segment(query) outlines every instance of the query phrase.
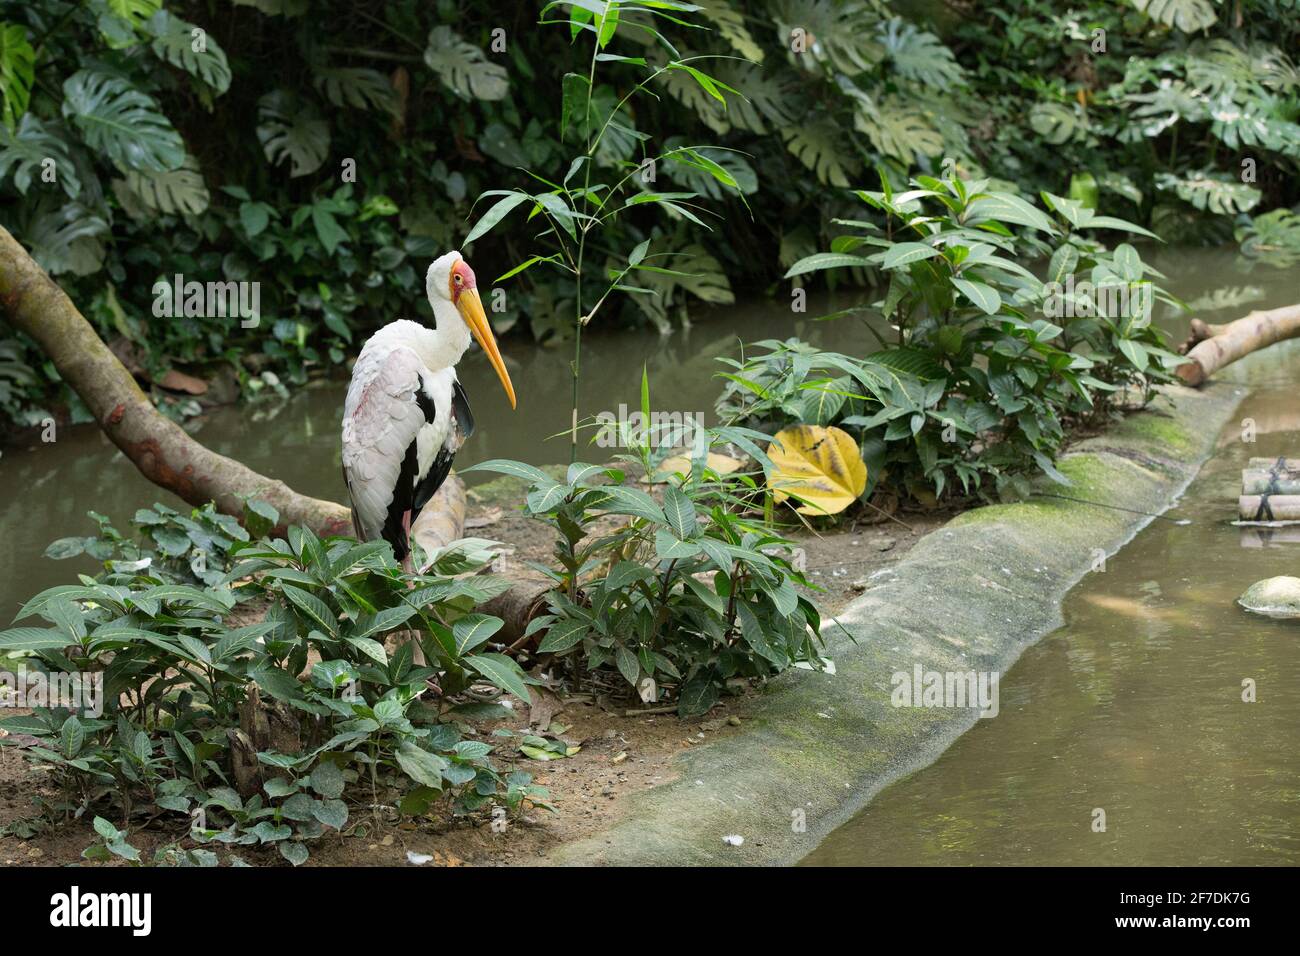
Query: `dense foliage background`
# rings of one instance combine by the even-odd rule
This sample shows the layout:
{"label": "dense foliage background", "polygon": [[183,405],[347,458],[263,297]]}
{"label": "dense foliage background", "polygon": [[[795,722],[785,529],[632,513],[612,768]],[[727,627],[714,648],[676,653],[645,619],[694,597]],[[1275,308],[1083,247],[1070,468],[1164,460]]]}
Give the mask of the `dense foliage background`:
{"label": "dense foliage background", "polygon": [[[170,367],[229,363],[247,390],[293,384],[343,361],[369,329],[426,308],[420,281],[427,260],[464,240],[483,190],[539,186],[523,168],[559,181],[581,133],[566,118],[563,73],[585,73],[589,47],[560,26],[538,26],[540,6],[401,1],[374,5],[305,0],[170,2],[155,0],[7,1],[0,5],[0,222],[30,248],[124,357],[156,381]],[[1300,72],[1288,55],[1300,33],[1295,0],[1156,0],[885,3],[872,0],[774,0],[742,4],[709,1],[686,22],[658,19],[655,26],[721,84],[716,96],[684,70],[670,71],[624,110],[595,158],[605,168],[690,143],[731,172],[740,189],[727,190],[697,164],[663,163],[653,189],[694,191],[708,197],[714,231],[659,205],[613,224],[618,248],[649,238],[681,254],[683,276],[655,276],[655,295],[632,295],[603,312],[601,324],[650,322],[667,330],[691,302],[728,303],[738,288],[776,291],[787,268],[847,231],[833,220],[862,214],[848,187],[877,187],[876,166],[902,185],[910,174],[953,171],[1031,196],[1047,189],[1146,226],[1170,241],[1242,241],[1249,251],[1300,250],[1296,176],[1300,153]],[[154,318],[154,285],[179,273],[189,278],[260,281],[262,325],[245,329],[236,319]],[[40,356],[0,328],[0,409],[21,425],[79,407]],[[506,308],[491,315],[498,329],[550,340],[570,335],[575,287],[561,275],[534,270],[505,281]],[[644,74],[613,55],[668,59],[628,11],[593,96],[606,115]],[[527,228],[517,224],[479,239],[473,260],[510,266],[527,258]],[[563,11],[604,3],[553,4]]]}

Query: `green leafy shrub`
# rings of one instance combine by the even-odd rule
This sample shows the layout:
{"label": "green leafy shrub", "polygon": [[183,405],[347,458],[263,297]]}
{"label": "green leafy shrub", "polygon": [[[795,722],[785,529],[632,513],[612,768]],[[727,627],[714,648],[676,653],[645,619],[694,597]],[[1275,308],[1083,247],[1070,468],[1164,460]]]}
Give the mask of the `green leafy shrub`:
{"label": "green leafy shrub", "polygon": [[[217,511],[212,503],[193,509],[188,516],[157,502],[151,508],[139,509],[131,520],[139,533],[136,539],[127,539],[102,515],[90,511],[90,517],[99,525],[96,535],[58,539],[46,549],[45,557],[61,560],[85,554],[104,563],[110,571],[128,573],[153,567],[164,580],[218,585],[228,567],[231,548],[238,542],[249,542],[249,532],[237,519]],[[252,501],[246,509],[245,524],[259,533],[269,532],[275,521],[274,511],[262,502]]]}
{"label": "green leafy shrub", "polygon": [[[769,351],[733,364],[718,409],[724,415],[779,425],[790,420],[839,425],[859,435],[870,470],[886,469],[915,495],[923,480],[938,496],[957,485],[970,494],[990,479],[997,492],[1027,493],[1026,471],[1037,468],[1059,482],[1065,480],[1052,464],[1070,423],[1102,414],[1120,399],[1149,398],[1153,384],[1170,379],[1169,367],[1180,361],[1149,321],[1155,300],[1174,301],[1152,280],[1161,278],[1128,243],[1109,249],[1091,236],[1093,229],[1146,234],[1146,230],[1114,217],[1100,216],[1079,201],[1044,193],[1048,213],[987,181],[949,177],[916,177],[907,191],[896,192],[882,175],[882,191],[855,194],[884,221],[844,220],[854,232],[837,238],[830,253],[817,253],[792,265],[787,278],[826,269],[863,268],[880,272],[884,295],[869,308],[897,332],[897,341],[860,360],[791,343],[760,343]],[[1047,280],[1042,280],[1018,261],[1033,253],[1047,256]],[[828,369],[836,378],[809,378]]]}
{"label": "green leafy shrub", "polygon": [[[128,546],[118,537],[87,549],[107,559],[104,574],[41,592],[22,607],[15,620],[43,620],[0,633],[0,649],[52,678],[101,689],[100,714],[52,704],[0,722],[30,760],[47,767],[61,798],[50,810],[78,814],[114,810],[128,827],[136,811],[151,807],[191,817],[190,841],[238,846],[272,844],[295,866],[308,858],[307,841],[345,828],[358,801],[373,805],[381,789],[404,813],[418,815],[448,797],[457,813],[471,813],[494,801],[517,808],[525,801],[546,805],[546,793],[521,772],[503,774],[493,767],[490,744],[463,739],[456,725],[418,702],[428,680],[438,680],[449,696],[481,681],[527,700],[526,678],[512,660],[483,647],[502,622],[472,611],[475,604],[505,588],[501,580],[477,574],[491,553],[484,542],[468,538],[433,555],[430,573],[404,577],[384,542],[362,544],[291,527],[288,540],[231,541],[232,567],[204,586],[175,583],[169,570],[177,559],[131,543],[132,552],[146,555],[124,568],[115,556]],[[282,734],[258,750],[245,713],[259,701],[270,707]],[[383,639],[399,629],[415,632],[428,664],[417,666],[409,640],[390,653]],[[105,822],[103,851],[130,857],[123,833]],[[167,510],[145,510],[142,531],[155,534]],[[251,788],[239,780],[240,757],[259,774]]]}
{"label": "green leafy shrub", "polygon": [[[611,666],[645,704],[674,699],[682,716],[706,712],[733,683],[765,678],[797,664],[821,669],[821,614],[798,587],[811,585],[793,565],[793,546],[764,523],[765,492],[753,475],[743,472],[720,474],[705,465],[714,446],[729,441],[749,451],[757,461],[771,465],[757,443],[766,437],[746,428],[730,427],[708,431],[692,452],[691,466],[666,484],[662,502],[630,481],[624,469],[575,462],[561,481],[519,461],[492,460],[467,468],[511,475],[529,482],[523,512],[555,530],[554,566],[535,566],[554,582],[546,613],[529,623],[528,635],[544,631],[536,652],[557,655],[580,684],[584,673]],[[635,464],[643,475],[655,473],[649,434],[629,434],[625,428],[621,443],[633,451],[617,458]],[[642,408],[645,422],[650,420],[648,393],[643,376]]]}

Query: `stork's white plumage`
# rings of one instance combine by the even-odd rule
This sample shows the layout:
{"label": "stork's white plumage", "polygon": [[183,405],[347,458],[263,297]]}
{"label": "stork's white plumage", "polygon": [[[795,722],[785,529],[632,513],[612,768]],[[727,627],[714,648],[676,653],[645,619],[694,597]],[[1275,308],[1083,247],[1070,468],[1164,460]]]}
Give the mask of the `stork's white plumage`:
{"label": "stork's white plumage", "polygon": [[343,471],[351,499],[354,527],[359,540],[389,540],[396,557],[409,567],[409,532],[420,511],[445,480],[457,451],[475,428],[466,395],[453,370],[473,337],[479,342],[501,380],[513,408],[516,402],[513,388],[484,313],[472,270],[455,251],[434,260],[426,274],[426,291],[434,313],[435,329],[404,319],[385,325],[367,341],[355,364],[346,400],[342,428]]}

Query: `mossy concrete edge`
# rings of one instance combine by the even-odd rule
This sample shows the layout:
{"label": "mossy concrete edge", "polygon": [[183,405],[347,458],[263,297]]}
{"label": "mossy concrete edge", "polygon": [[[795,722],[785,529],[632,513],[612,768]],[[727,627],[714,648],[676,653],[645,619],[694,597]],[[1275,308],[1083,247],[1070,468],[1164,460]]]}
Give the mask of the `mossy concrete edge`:
{"label": "mossy concrete edge", "polygon": [[[1059,463],[1073,487],[1041,486],[1110,507],[1046,497],[970,510],[922,539],[897,565],[873,575],[873,585],[838,618],[854,641],[832,626],[826,629],[835,675],[792,670],[771,683],[738,733],[685,751],[672,762],[674,781],[630,796],[628,809],[614,825],[551,851],[547,861],[558,864],[663,865],[790,864],[808,855],[828,833],[863,807],[886,785],[930,763],[979,719],[973,709],[892,707],[891,675],[920,663],[925,670],[1006,672],[1025,649],[1062,624],[1060,601],[1103,555],[1112,555],[1153,519],[1133,512],[1159,513],[1169,507],[1195,476],[1247,389],[1217,384],[1200,391],[1169,386],[1151,407],[1072,447]],[[731,833],[745,838],[739,847],[723,841]]]}

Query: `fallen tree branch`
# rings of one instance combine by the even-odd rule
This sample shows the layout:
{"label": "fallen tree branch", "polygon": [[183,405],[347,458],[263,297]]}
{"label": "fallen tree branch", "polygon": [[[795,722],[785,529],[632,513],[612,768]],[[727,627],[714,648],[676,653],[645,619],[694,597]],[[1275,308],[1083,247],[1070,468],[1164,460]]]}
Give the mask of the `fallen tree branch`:
{"label": "fallen tree branch", "polygon": [[[4,228],[0,226],[0,312],[13,328],[30,336],[52,362],[61,377],[78,394],[106,434],[149,480],[197,507],[212,501],[221,512],[242,518],[245,500],[252,498],[267,502],[279,512],[281,535],[289,524],[303,525],[322,535],[353,534],[349,508],[340,504],[299,494],[281,481],[261,475],[236,460],[217,454],[193,439],[179,425],[160,414],[132,376],[62,290]],[[460,479],[451,477],[424,511],[413,532],[427,551],[461,537],[466,496]]]}
{"label": "fallen tree branch", "polygon": [[1252,312],[1246,316],[1226,325],[1212,325],[1193,319],[1191,336],[1184,346],[1188,361],[1178,367],[1177,374],[1183,382],[1194,387],[1200,386],[1219,370],[1253,352],[1283,340],[1300,337],[1300,304],[1272,310]]}

